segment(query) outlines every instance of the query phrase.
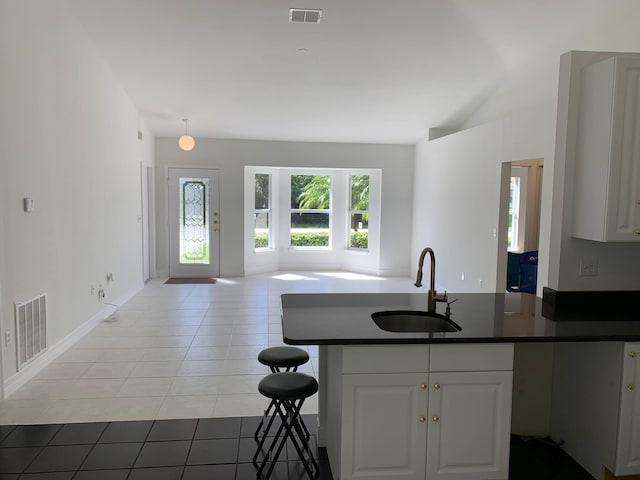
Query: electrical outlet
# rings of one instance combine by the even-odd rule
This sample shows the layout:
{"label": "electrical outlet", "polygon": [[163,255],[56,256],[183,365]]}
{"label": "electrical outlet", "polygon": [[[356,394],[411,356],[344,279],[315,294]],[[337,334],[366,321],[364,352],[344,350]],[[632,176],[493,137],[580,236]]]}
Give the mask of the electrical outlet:
{"label": "electrical outlet", "polygon": [[13,340],[13,336],[12,331],[8,330],[10,331],[5,332],[5,346],[7,346],[11,345]]}
{"label": "electrical outlet", "polygon": [[598,262],[596,258],[581,258],[579,268],[579,276],[598,276]]}

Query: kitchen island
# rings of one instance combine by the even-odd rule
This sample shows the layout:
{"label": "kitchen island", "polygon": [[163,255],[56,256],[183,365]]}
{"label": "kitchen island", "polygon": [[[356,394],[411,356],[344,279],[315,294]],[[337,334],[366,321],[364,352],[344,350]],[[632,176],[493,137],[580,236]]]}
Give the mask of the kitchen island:
{"label": "kitchen island", "polygon": [[[640,322],[593,318],[583,321],[561,321],[557,310],[554,321],[543,315],[543,301],[538,299],[534,315],[509,317],[505,312],[505,296],[501,294],[449,294],[452,312],[451,318],[462,330],[451,332],[388,332],[378,327],[371,318],[371,313],[393,310],[426,310],[426,295],[402,293],[378,294],[344,294],[288,294],[282,296],[283,337],[286,343],[297,345],[319,345],[319,446],[326,446],[334,479],[349,479],[504,479],[508,478],[508,465],[514,344],[521,342],[547,342],[562,343],[607,342],[609,354],[622,356],[640,350],[631,343],[640,341]],[[635,436],[632,431],[627,442],[631,445],[625,457],[633,458]],[[620,443],[617,427],[614,432],[619,450],[626,440]],[[603,453],[602,464],[608,464],[609,453]],[[595,446],[588,457],[600,455]],[[614,471],[618,468],[615,460],[608,468]],[[618,425],[617,411],[610,415]],[[629,402],[640,404],[635,395]]]}

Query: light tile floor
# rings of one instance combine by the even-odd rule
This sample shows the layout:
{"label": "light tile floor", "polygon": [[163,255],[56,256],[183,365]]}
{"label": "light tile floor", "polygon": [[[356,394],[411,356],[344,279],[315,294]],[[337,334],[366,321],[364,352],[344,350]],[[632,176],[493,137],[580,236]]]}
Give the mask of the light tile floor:
{"label": "light tile floor", "polygon": [[[214,285],[166,285],[163,279],[154,280],[121,308],[116,322],[103,322],[8,399],[0,402],[0,424],[68,423],[75,422],[245,416],[261,415],[266,401],[257,391],[257,383],[269,370],[255,359],[262,348],[283,344],[280,314],[280,297],[281,293],[362,292],[416,292],[411,278],[383,278],[344,272],[277,272],[270,274],[220,280]],[[317,347],[308,346],[311,361],[299,370],[317,375]],[[305,403],[303,413],[317,412],[316,396]]]}

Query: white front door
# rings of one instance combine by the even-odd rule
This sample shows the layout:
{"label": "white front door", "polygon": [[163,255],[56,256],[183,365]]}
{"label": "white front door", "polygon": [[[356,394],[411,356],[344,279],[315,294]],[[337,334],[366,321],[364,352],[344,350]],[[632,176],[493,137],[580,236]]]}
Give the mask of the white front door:
{"label": "white front door", "polygon": [[219,277],[220,231],[218,170],[202,168],[169,168],[169,272],[171,277]]}

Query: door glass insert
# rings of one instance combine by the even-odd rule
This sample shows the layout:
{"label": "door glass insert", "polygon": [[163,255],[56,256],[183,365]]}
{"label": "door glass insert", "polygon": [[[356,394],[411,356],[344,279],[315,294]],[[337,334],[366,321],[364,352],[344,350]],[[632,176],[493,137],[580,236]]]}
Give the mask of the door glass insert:
{"label": "door glass insert", "polygon": [[209,178],[187,178],[181,177],[179,181],[180,201],[180,264],[203,264],[207,265],[210,263],[209,254],[210,249],[209,242],[209,206],[207,201],[209,189]]}

